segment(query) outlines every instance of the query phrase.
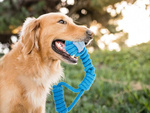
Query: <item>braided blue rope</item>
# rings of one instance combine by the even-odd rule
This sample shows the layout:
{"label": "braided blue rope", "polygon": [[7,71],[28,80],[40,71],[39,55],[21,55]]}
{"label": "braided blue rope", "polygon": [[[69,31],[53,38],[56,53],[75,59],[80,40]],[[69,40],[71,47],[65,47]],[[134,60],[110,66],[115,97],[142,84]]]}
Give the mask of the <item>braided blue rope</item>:
{"label": "braided blue rope", "polygon": [[[61,82],[56,85],[53,86],[53,90],[52,90],[54,98],[56,109],[57,112],[60,113],[66,113],[70,111],[74,106],[80,98],[84,92],[85,90],[89,90],[92,84],[95,79],[95,69],[92,64],[90,57],[89,59],[89,54],[87,52],[87,48],[86,50],[84,42],[77,42],[65,41],[65,49],[71,56],[74,55],[77,57],[78,56],[80,56],[80,58],[82,61],[82,63],[85,69],[83,70],[87,73],[86,74],[83,80],[79,85],[78,87],[80,88],[76,89],[72,87],[64,82]],[[63,86],[67,87],[70,90],[75,93],[79,93],[76,97],[75,99],[69,107],[67,108],[64,100],[63,89],[62,85]]]}

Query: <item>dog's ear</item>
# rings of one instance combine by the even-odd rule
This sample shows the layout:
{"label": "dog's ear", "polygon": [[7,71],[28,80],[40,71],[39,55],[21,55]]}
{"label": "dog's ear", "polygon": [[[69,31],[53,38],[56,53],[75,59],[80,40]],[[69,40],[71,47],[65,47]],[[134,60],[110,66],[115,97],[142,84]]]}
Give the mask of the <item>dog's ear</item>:
{"label": "dog's ear", "polygon": [[35,47],[38,51],[39,50],[39,46],[38,42],[39,38],[40,24],[40,22],[35,18],[29,18],[31,17],[27,18],[23,25],[21,33],[21,35],[23,46],[23,52],[26,54],[30,54]]}

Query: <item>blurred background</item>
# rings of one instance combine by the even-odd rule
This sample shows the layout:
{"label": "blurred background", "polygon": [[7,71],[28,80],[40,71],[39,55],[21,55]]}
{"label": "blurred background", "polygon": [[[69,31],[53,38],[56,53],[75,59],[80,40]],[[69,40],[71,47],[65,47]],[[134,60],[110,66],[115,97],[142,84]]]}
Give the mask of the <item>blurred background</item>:
{"label": "blurred background", "polygon": [[[25,18],[31,16],[37,17],[43,14],[51,12],[61,12],[73,18],[74,22],[77,24],[85,25],[91,29],[95,34],[93,42],[87,47],[94,65],[96,69],[96,79],[90,90],[84,93],[84,94],[77,104],[70,113],[150,113],[150,1],[148,0],[0,0],[0,57],[8,53],[11,49],[11,45],[17,42],[19,38],[18,35],[20,31]],[[73,66],[62,63],[65,71],[65,79],[63,80],[72,86],[77,88],[79,83],[80,83],[85,75],[83,67],[79,59],[78,64],[79,65]],[[56,113],[54,104],[52,96],[49,96],[47,102],[46,109],[47,113]],[[76,95],[65,89],[65,99],[68,106],[74,99]]]}

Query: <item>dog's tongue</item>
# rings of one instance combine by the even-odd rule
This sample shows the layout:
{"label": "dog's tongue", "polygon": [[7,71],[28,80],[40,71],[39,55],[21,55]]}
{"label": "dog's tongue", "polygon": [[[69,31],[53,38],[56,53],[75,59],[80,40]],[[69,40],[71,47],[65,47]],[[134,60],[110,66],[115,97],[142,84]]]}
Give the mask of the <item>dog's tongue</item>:
{"label": "dog's tongue", "polygon": [[55,44],[59,50],[66,52],[65,48],[64,50],[65,44],[60,41],[56,41]]}

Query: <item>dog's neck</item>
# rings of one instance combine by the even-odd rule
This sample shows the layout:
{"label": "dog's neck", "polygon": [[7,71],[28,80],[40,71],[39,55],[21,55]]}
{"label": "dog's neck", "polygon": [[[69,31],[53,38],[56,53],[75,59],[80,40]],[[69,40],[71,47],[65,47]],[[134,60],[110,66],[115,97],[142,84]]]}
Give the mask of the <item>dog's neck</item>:
{"label": "dog's neck", "polygon": [[35,108],[41,105],[44,105],[46,101],[47,93],[48,95],[49,91],[53,84],[58,82],[59,80],[63,75],[63,70],[60,64],[60,60],[57,60],[49,59],[49,62],[43,62],[39,54],[33,51],[33,53],[31,53],[28,55],[24,55],[21,50],[22,50],[22,47],[20,43],[18,43],[8,54],[3,57],[0,63],[0,68],[3,71],[0,70],[2,76],[9,81],[13,82],[11,83],[21,92],[20,96],[21,95],[26,98],[28,103],[30,103],[31,106]]}

